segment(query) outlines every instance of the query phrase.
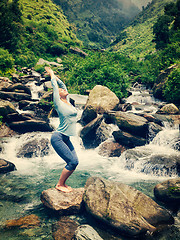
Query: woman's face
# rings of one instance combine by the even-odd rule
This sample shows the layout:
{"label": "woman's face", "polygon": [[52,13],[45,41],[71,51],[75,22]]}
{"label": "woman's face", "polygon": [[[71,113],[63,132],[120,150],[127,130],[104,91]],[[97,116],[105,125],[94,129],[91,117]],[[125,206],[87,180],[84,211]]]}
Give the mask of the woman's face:
{"label": "woman's face", "polygon": [[66,98],[69,93],[65,90],[65,89],[59,88],[59,92],[60,98]]}

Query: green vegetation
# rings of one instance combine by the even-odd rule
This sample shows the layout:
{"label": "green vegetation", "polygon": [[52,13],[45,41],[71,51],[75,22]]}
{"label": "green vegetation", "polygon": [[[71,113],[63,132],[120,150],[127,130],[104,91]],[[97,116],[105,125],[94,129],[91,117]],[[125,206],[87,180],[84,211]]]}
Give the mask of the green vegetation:
{"label": "green vegetation", "polygon": [[[72,26],[68,22],[66,18],[63,14],[61,9],[49,0],[44,1],[42,0],[3,0],[0,4],[0,32],[4,34],[0,34],[0,47],[5,49],[12,55],[15,60],[15,64],[23,66],[27,66],[31,67],[35,65],[39,57],[53,58],[55,56],[67,53],[70,46],[78,45],[78,47],[81,43],[76,37],[72,30]],[[0,70],[3,71],[2,67]]]}
{"label": "green vegetation", "polygon": [[62,63],[65,67],[64,71],[59,72],[61,79],[63,79],[72,91],[78,93],[84,94],[87,89],[92,89],[96,85],[102,85],[106,86],[114,92],[120,98],[128,96],[127,89],[131,82],[137,81],[140,77],[139,64],[136,62],[118,53],[102,52],[89,52],[89,55],[85,59],[79,58],[81,57],[64,58]]}
{"label": "green vegetation", "polygon": [[13,55],[9,53],[8,50],[4,50],[3,48],[0,48],[0,76],[6,76],[13,72],[14,60],[13,56],[11,56]]}

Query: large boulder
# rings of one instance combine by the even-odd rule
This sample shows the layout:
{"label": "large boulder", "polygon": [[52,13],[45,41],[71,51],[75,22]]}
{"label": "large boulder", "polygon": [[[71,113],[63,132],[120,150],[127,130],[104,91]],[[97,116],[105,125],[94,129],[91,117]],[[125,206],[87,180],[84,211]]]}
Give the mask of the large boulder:
{"label": "large boulder", "polygon": [[180,178],[176,179],[170,179],[161,183],[157,184],[154,189],[154,194],[157,199],[158,200],[165,203],[169,205],[177,210],[180,208]]}
{"label": "large boulder", "polygon": [[92,121],[97,117],[97,113],[95,109],[91,106],[87,106],[84,110],[81,117],[80,122],[82,125],[86,125]]}
{"label": "large boulder", "polygon": [[3,100],[1,100],[0,103],[0,116],[6,117],[7,115],[11,113],[15,113],[16,111],[15,107],[14,106],[11,102]]}
{"label": "large boulder", "polygon": [[83,143],[85,147],[86,148],[90,148],[97,147],[99,144],[95,141],[96,137],[96,132],[101,123],[103,119],[103,117],[104,116],[100,115],[98,117],[89,123],[84,127],[83,128],[80,133],[80,137],[82,138]]}
{"label": "large boulder", "polygon": [[16,168],[14,164],[6,160],[2,159],[0,159],[0,173],[6,173],[12,171],[14,171]]}
{"label": "large boulder", "polygon": [[[86,111],[86,116],[88,113],[88,111],[90,111],[89,115],[93,114],[94,116],[93,108],[96,113],[102,114],[105,112],[115,109],[118,105],[119,104],[119,100],[117,96],[111,90],[106,87],[100,85],[96,85],[90,92],[87,102],[85,106],[84,111]],[[85,114],[84,115],[82,114],[83,118]],[[90,118],[91,120],[93,119],[91,118]],[[87,124],[87,119],[86,122]]]}
{"label": "large boulder", "polygon": [[137,146],[142,146],[146,144],[146,139],[145,139],[141,137],[135,136],[129,133],[119,130],[120,131],[114,131],[113,134],[115,140],[120,144],[128,148],[133,148]]}
{"label": "large boulder", "polygon": [[122,183],[118,183],[100,178],[92,177],[87,180],[84,194],[83,199],[85,203],[85,207],[88,212],[96,218],[105,223],[111,226],[117,230],[121,232],[130,236],[135,236],[148,231],[152,232],[156,230],[156,227],[160,224],[166,224],[173,223],[173,219],[169,212],[161,207],[155,202],[150,198],[144,194],[130,186],[126,185]]}
{"label": "large boulder", "polygon": [[50,147],[49,139],[41,138],[43,139],[35,139],[26,143],[23,145],[22,145],[17,154],[17,157],[19,158],[26,157],[24,158],[38,157],[42,157],[48,155]]}
{"label": "large boulder", "polygon": [[41,195],[41,200],[44,205],[49,208],[55,211],[59,214],[61,215],[65,214],[65,215],[78,213],[81,211],[82,207],[82,199],[84,191],[84,188],[79,188],[75,189],[74,188],[72,192],[66,193],[59,191],[54,188],[50,188],[52,189],[44,190]]}
{"label": "large boulder", "polygon": [[148,131],[148,122],[145,118],[132,113],[127,112],[123,112],[117,111],[119,112],[111,112],[107,115],[106,116],[106,120],[112,119],[111,120],[111,121],[116,123],[120,129],[132,134],[138,136],[145,138],[147,137]]}
{"label": "large boulder", "polygon": [[86,224],[79,226],[75,232],[75,234],[74,239],[77,240],[103,240],[95,230],[90,226]]}

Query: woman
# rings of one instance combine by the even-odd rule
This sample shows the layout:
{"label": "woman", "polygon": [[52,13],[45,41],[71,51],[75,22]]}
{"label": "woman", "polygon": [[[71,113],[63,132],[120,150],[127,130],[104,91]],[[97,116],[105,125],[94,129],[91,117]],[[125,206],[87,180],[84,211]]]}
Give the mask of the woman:
{"label": "woman", "polygon": [[53,88],[53,97],[54,105],[59,117],[60,123],[57,129],[53,134],[51,138],[51,143],[53,147],[58,154],[67,164],[63,170],[60,177],[58,182],[55,188],[58,190],[65,192],[71,192],[72,188],[71,187],[66,185],[65,182],[74,171],[76,168],[78,164],[78,159],[74,148],[70,140],[70,136],[74,136],[76,133],[76,122],[77,110],[71,105],[69,101],[68,92],[64,83],[58,78],[54,75],[54,73],[50,67],[45,67],[46,72],[50,75]]}

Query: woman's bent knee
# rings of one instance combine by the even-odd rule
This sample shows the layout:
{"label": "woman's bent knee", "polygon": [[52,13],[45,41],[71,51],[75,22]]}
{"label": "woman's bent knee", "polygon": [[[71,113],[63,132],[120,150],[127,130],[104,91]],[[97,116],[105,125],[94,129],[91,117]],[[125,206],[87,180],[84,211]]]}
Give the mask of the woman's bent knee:
{"label": "woman's bent knee", "polygon": [[65,168],[70,171],[75,170],[79,162],[78,159],[74,159],[74,160],[68,163]]}

